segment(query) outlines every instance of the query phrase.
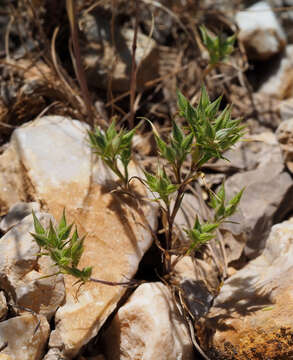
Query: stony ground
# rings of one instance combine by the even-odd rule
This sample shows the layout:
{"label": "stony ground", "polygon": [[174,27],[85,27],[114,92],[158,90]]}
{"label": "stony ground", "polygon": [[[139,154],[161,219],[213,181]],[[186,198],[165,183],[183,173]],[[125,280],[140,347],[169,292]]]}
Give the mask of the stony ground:
{"label": "stony ground", "polygon": [[[292,296],[293,254],[293,4],[292,0],[250,1],[169,0],[115,1],[76,1],[76,15],[68,10],[71,2],[37,0],[3,0],[0,5],[0,146],[0,232],[0,360],[113,360],[240,359],[293,359],[293,300]],[[180,90],[194,105],[198,103],[202,82],[212,99],[223,94],[222,106],[233,104],[232,117],[241,117],[246,129],[245,139],[223,155],[230,161],[222,159],[204,164],[205,177],[189,188],[175,221],[178,248],[187,242],[185,228],[192,226],[196,213],[203,219],[210,217],[209,190],[216,191],[224,179],[228,200],[245,186],[245,191],[237,212],[217,233],[217,237],[201,250],[177,260],[178,252],[170,259],[176,263],[171,283],[162,272],[162,254],[154,237],[162,241],[164,220],[151,195],[136,178],[132,185],[142,201],[128,199],[119,191],[117,179],[105,165],[94,156],[89,146],[87,131],[94,126],[106,127],[115,115],[117,127],[132,128],[139,124],[133,143],[135,152],[130,167],[130,176],[143,176],[143,170],[153,171],[157,164],[156,145],[150,126],[139,117],[149,118],[164,137],[169,133],[172,118],[185,125],[178,115],[176,89]],[[123,282],[136,279],[135,286],[113,286],[89,282],[80,286],[72,276],[60,274],[49,256],[40,256],[40,249],[30,233],[34,231],[32,209],[45,227],[60,220],[64,207],[69,221],[74,221],[81,235],[86,235],[80,267],[93,266],[93,277],[111,282]],[[204,24],[212,37],[221,34],[225,37],[236,34],[235,50],[210,70],[210,58],[198,28]]]}

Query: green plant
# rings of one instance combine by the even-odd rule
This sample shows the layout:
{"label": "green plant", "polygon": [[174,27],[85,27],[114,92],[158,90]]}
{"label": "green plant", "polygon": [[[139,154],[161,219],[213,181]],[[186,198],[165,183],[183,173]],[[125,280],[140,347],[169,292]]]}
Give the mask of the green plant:
{"label": "green plant", "polygon": [[69,274],[77,278],[83,282],[87,281],[90,279],[92,272],[92,267],[85,267],[81,270],[77,267],[84,249],[83,245],[84,237],[80,238],[76,229],[71,237],[70,236],[73,224],[67,225],[66,219],[64,211],[58,226],[55,228],[51,220],[48,229],[45,230],[36,216],[34,212],[33,213],[34,225],[35,233],[31,233],[39,246],[45,250],[41,255],[46,255],[51,257],[51,258],[58,267],[59,271],[58,273]]}
{"label": "green plant", "polygon": [[[188,186],[202,176],[201,167],[212,158],[224,158],[223,153],[236,143],[243,134],[244,127],[240,125],[240,119],[231,119],[231,106],[226,106],[224,110],[219,112],[221,97],[212,102],[209,98],[205,88],[203,87],[198,105],[195,109],[184,96],[178,91],[178,99],[179,115],[185,119],[187,126],[183,131],[176,121],[172,121],[172,133],[167,141],[163,140],[160,136],[154,125],[150,123],[155,137],[160,162],[155,174],[145,171],[145,179],[140,180],[154,193],[155,198],[167,219],[165,229],[166,238],[164,251],[165,263],[165,272],[169,273],[171,269],[171,262],[169,252],[173,250],[174,236],[174,221],[180,207]],[[90,141],[94,150],[111,169],[117,174],[126,187],[128,180],[127,166],[131,157],[131,140],[135,130],[128,132],[121,131],[117,133],[114,128],[115,124],[112,122],[109,128],[104,134],[97,128],[95,133],[90,133]],[[190,245],[186,252],[188,254],[215,237],[215,231],[226,218],[235,212],[243,191],[239,192],[235,197],[226,204],[224,186],[222,186],[218,194],[211,193],[211,206],[214,210],[214,221],[200,223],[197,217],[193,228],[185,231],[190,241]],[[117,161],[118,157],[123,162],[125,176],[117,171]],[[124,144],[127,149],[127,161],[123,161],[123,154],[119,153],[120,145],[123,152]],[[183,163],[188,169],[188,173],[183,173],[182,168]]]}
{"label": "green plant", "polygon": [[[219,111],[221,97],[212,102],[209,98],[204,86],[197,107],[192,106],[182,93],[178,92],[178,99],[179,115],[184,118],[186,125],[183,130],[174,120],[172,124],[172,131],[167,141],[161,138],[154,125],[149,122],[152,127],[158,150],[159,164],[155,173],[144,171],[145,178],[140,180],[154,195],[154,200],[158,202],[160,208],[165,217],[165,242],[159,246],[163,252],[165,273],[169,274],[171,270],[171,252],[174,253],[174,222],[184,196],[189,186],[199,178],[203,176],[202,167],[209,160],[215,158],[224,158],[223,153],[236,143],[244,133],[244,127],[240,125],[240,119],[231,119],[231,106],[226,106],[223,111]],[[73,225],[67,225],[64,212],[57,229],[51,223],[46,231],[33,213],[35,232],[33,236],[40,246],[45,249],[44,255],[49,255],[59,268],[61,273],[73,275],[82,283],[89,280],[111,285],[129,285],[131,282],[115,283],[91,278],[92,268],[88,267],[78,270],[78,263],[83,251],[83,244],[84,238],[79,238],[77,231],[70,237],[70,233]],[[129,131],[121,130],[117,133],[114,120],[108,129],[104,132],[97,128],[89,133],[89,139],[93,150],[118,177],[122,182],[122,189],[125,193],[135,197],[129,185],[128,167],[131,157],[131,144],[135,129]],[[196,250],[215,237],[215,230],[230,216],[235,212],[242,195],[243,189],[227,203],[225,196],[224,183],[216,194],[210,191],[210,205],[214,212],[213,219],[209,221],[200,221],[196,213],[193,229],[184,229],[189,240],[189,246],[182,255],[187,255]]]}
{"label": "green plant", "polygon": [[209,54],[210,60],[210,64],[214,65],[225,61],[234,50],[234,46],[236,38],[235,34],[229,37],[224,36],[221,32],[218,36],[212,37],[209,35],[206,28],[203,24],[200,28],[203,43],[207,50]]}
{"label": "green plant", "polygon": [[65,209],[58,225],[54,226],[51,220],[47,229],[44,228],[36,216],[34,212],[32,212],[34,223],[34,227],[35,233],[31,233],[37,243],[43,251],[41,251],[39,255],[50,256],[54,263],[58,268],[58,272],[48,276],[53,276],[59,274],[64,274],[71,275],[77,279],[77,282],[83,283],[90,281],[107,285],[114,286],[120,285],[123,286],[130,286],[137,285],[139,282],[134,281],[114,282],[92,278],[92,267],[88,266],[81,269],[77,268],[84,249],[83,245],[85,237],[80,238],[76,228],[71,236],[70,235],[74,224],[67,225]]}
{"label": "green plant", "polygon": [[[127,188],[129,178],[128,173],[128,165],[130,161],[131,155],[131,143],[133,136],[136,130],[134,129],[128,132],[122,129],[118,132],[116,131],[115,126],[115,120],[113,120],[110,125],[106,132],[102,132],[98,127],[93,131],[88,131],[91,146],[93,150],[103,161],[119,178]],[[119,166],[119,161],[121,161],[123,167],[123,171]]]}

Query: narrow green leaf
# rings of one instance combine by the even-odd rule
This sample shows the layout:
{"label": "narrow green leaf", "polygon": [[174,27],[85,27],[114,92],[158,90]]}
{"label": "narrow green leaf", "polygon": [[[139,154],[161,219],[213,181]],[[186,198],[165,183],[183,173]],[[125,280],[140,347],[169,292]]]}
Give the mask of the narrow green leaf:
{"label": "narrow green leaf", "polygon": [[204,232],[208,233],[214,231],[217,227],[218,229],[219,223],[206,223],[202,225],[202,232]]}
{"label": "narrow green leaf", "polygon": [[181,145],[183,150],[187,152],[191,151],[191,148],[193,140],[193,133],[191,133],[187,135],[183,140]]}
{"label": "narrow green leaf", "polygon": [[66,226],[67,225],[66,220],[65,212],[65,208],[64,207],[63,212],[62,217],[61,217],[58,228],[58,232],[62,231]]}
{"label": "narrow green leaf", "polygon": [[174,120],[172,122],[172,134],[174,139],[177,143],[181,145],[183,141],[184,137],[184,135],[182,131],[179,126],[178,126]]}
{"label": "narrow green leaf", "polygon": [[42,234],[37,234],[31,233],[32,237],[33,236],[37,243],[40,247],[44,247],[47,248],[47,239],[46,235]]}
{"label": "narrow green leaf", "polygon": [[34,228],[36,233],[39,234],[45,234],[45,231],[43,227],[36,216],[33,210],[32,212],[34,224]]}
{"label": "narrow green leaf", "polygon": [[59,245],[58,242],[57,234],[56,233],[51,220],[50,221],[48,237],[48,241],[49,245],[53,248],[58,246]]}
{"label": "narrow green leaf", "polygon": [[185,116],[185,115],[187,109],[188,101],[184,95],[177,89],[177,99],[179,110],[181,116]]}

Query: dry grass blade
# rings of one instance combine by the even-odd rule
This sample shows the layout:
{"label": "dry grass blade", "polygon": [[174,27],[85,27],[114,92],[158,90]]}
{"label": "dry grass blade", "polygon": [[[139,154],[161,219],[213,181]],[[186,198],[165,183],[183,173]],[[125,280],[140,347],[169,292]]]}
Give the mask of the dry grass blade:
{"label": "dry grass blade", "polygon": [[76,70],[76,75],[83,95],[85,106],[86,106],[88,115],[90,119],[89,123],[90,123],[93,128],[94,124],[94,120],[91,102],[91,98],[89,92],[85,75],[82,64],[79,44],[78,39],[78,31],[76,17],[77,19],[76,10],[76,6],[74,0],[66,0],[66,7],[69,20],[70,24],[71,34],[75,59],[73,60],[75,63],[74,69]]}

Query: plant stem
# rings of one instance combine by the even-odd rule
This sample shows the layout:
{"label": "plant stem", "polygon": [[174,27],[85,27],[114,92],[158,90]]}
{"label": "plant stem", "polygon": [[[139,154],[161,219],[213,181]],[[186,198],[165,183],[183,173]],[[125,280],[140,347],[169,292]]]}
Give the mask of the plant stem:
{"label": "plant stem", "polygon": [[130,88],[130,114],[128,124],[129,124],[129,128],[132,129],[134,125],[134,117],[135,113],[134,109],[134,105],[136,90],[136,80],[137,74],[136,55],[137,41],[138,25],[138,0],[135,0],[135,18],[134,33],[132,47],[132,58]]}
{"label": "plant stem", "polygon": [[170,272],[171,268],[171,258],[168,252],[172,248],[173,238],[173,229],[175,218],[181,205],[185,192],[185,190],[186,186],[185,181],[180,187],[177,193],[175,203],[172,212],[170,212],[170,208],[168,206],[167,210],[167,214],[168,230],[166,238],[166,250],[167,258],[165,254],[165,262],[164,260],[165,266],[165,271],[167,275]]}

